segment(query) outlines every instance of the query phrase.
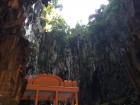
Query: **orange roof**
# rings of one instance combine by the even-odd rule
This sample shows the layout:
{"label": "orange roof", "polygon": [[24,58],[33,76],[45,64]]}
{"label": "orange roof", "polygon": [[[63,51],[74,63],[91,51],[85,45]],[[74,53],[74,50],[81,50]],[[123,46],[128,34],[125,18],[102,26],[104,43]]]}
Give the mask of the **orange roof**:
{"label": "orange roof", "polygon": [[59,92],[59,98],[63,100],[67,97],[71,97],[73,94],[78,92],[79,90],[79,88],[77,86],[77,82],[75,81],[62,80],[61,78],[55,75],[39,74],[40,75],[31,76],[33,77],[28,77],[26,78],[28,82],[27,83],[26,91],[25,92],[22,98],[23,99],[29,99],[30,96],[30,99],[34,99],[35,93],[36,90],[40,90],[39,91],[40,96],[38,96],[42,99],[48,99],[55,96],[55,93],[56,91]]}

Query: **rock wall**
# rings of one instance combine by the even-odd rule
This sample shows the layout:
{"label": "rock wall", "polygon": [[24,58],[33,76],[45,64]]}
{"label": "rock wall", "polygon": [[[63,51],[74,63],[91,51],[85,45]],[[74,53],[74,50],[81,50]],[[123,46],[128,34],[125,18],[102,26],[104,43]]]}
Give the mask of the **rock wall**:
{"label": "rock wall", "polygon": [[[140,41],[140,34],[139,36],[140,30],[140,1],[138,0],[132,0],[131,3],[133,8],[132,9],[129,16],[129,23],[130,39],[129,43],[128,54],[129,62],[131,67],[129,71],[129,76],[131,81],[133,85],[137,91],[137,94],[139,97],[140,93],[140,80],[139,78],[140,74],[139,70],[140,72],[140,57],[139,59],[140,51],[140,47],[139,49]],[[137,104],[140,104],[139,100]]]}
{"label": "rock wall", "polygon": [[127,72],[128,70],[128,65],[127,65],[123,43],[117,44],[119,42],[114,42],[112,46],[112,49],[108,48],[108,46],[107,42],[111,43],[110,39],[108,39],[106,43],[107,44],[103,43],[100,42],[96,43],[97,39],[93,39],[88,37],[86,38],[80,35],[73,38],[68,42],[70,43],[65,43],[58,35],[58,37],[54,35],[47,33],[46,34],[43,38],[40,46],[38,63],[39,67],[39,72],[37,73],[47,73],[54,74],[58,75],[64,79],[76,80],[78,82],[80,89],[79,97],[80,101],[81,104],[85,103],[92,104],[97,104],[106,102],[110,102],[113,100],[119,99],[123,97],[123,98],[127,99],[127,95],[128,96],[133,93],[133,89],[130,85]]}
{"label": "rock wall", "polygon": [[24,65],[25,61],[25,58],[27,54],[26,51],[27,51],[28,41],[25,40],[22,35],[23,35],[22,30],[22,24],[24,20],[22,4],[17,0],[2,0],[0,6],[0,47],[0,103],[3,105],[17,104],[20,95],[21,85],[22,87],[22,82],[21,82],[23,78],[20,77],[20,73],[18,71],[19,65]]}
{"label": "rock wall", "polygon": [[[58,75],[64,79],[77,80],[80,88],[79,99],[80,97],[80,105],[85,103],[90,104],[98,104],[102,103],[107,102],[111,103],[116,100],[119,105],[128,104],[134,104],[138,98],[133,88],[130,83],[129,79],[131,79],[135,87],[139,92],[139,59],[139,35],[138,37],[139,29],[139,14],[138,7],[139,2],[137,0],[131,1],[133,0],[126,0],[119,4],[119,9],[115,15],[110,17],[112,18],[107,21],[108,25],[103,27],[108,27],[104,30],[100,30],[104,32],[103,34],[92,35],[88,37],[84,37],[80,35],[78,35],[67,42],[63,39],[65,38],[60,35],[56,35],[52,33],[46,33],[42,36],[38,52],[37,63],[38,61],[38,70],[34,72],[37,73],[49,73]],[[129,36],[128,31],[128,16],[130,16],[130,30],[132,35],[131,39]],[[127,50],[128,42],[129,37],[130,38],[129,47]],[[29,71],[28,74],[34,73]],[[135,9],[135,16],[134,13],[134,8]]]}
{"label": "rock wall", "polygon": [[[26,13],[27,9],[30,8],[33,3],[37,1],[34,0],[1,0],[0,7],[0,104],[3,105],[16,105],[18,102],[21,95],[21,91],[24,83],[24,77],[23,77],[21,72],[19,72],[19,68],[22,66],[25,66],[27,59],[27,58],[30,53],[29,43],[28,40],[26,40],[24,36],[25,35],[24,26],[23,28],[24,24],[23,25],[26,15],[23,13]],[[45,1],[47,3],[48,1],[49,0]]]}

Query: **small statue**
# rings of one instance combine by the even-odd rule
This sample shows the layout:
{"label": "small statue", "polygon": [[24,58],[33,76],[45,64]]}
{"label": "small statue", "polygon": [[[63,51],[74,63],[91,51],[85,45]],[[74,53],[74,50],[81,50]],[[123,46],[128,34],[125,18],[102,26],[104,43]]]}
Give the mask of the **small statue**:
{"label": "small statue", "polygon": [[49,1],[52,1],[50,0],[42,0],[42,3],[46,6],[47,6]]}

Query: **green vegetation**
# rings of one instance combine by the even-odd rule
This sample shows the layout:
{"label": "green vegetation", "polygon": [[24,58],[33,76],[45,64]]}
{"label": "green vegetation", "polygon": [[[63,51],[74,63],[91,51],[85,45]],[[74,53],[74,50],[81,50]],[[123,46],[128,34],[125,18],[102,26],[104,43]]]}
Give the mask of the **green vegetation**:
{"label": "green vegetation", "polygon": [[43,22],[44,30],[45,32],[52,31],[56,33],[58,30],[58,33],[63,31],[66,35],[65,34],[64,39],[68,40],[73,37],[75,37],[78,35],[86,37],[90,35],[92,37],[94,37],[95,36],[104,38],[105,35],[109,36],[109,35],[113,36],[115,40],[119,40],[119,36],[120,37],[123,37],[122,41],[124,39],[128,36],[123,34],[127,34],[128,30],[127,29],[127,18],[124,18],[124,15],[128,14],[127,13],[125,9],[125,5],[126,1],[116,0],[118,1],[113,0],[109,0],[110,3],[107,6],[103,5],[99,8],[101,9],[96,10],[96,14],[89,16],[89,23],[87,26],[83,25],[79,25],[81,24],[77,23],[76,27],[71,29],[66,23],[62,16],[58,15],[58,13],[56,13],[55,6],[53,6],[50,2],[48,6],[43,8],[42,15],[41,15]]}
{"label": "green vegetation", "polygon": [[49,3],[47,7],[45,5],[43,8],[41,15],[42,23],[44,24],[42,24],[44,28],[44,31],[47,32],[51,31],[51,30],[56,27],[60,28],[58,27],[64,25],[64,20],[57,12],[56,14],[55,6],[54,8],[53,4]]}

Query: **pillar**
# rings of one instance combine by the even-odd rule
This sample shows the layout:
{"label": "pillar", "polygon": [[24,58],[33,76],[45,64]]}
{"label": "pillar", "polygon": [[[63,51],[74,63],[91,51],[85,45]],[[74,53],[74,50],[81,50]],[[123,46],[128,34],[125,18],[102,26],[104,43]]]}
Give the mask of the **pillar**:
{"label": "pillar", "polygon": [[58,105],[58,93],[57,90],[54,98],[53,101],[53,105]]}
{"label": "pillar", "polygon": [[71,105],[74,105],[74,95],[72,95],[71,100]]}
{"label": "pillar", "polygon": [[76,105],[78,105],[78,93],[76,93]]}
{"label": "pillar", "polygon": [[57,96],[53,97],[53,105],[56,105],[55,99],[56,97]]}
{"label": "pillar", "polygon": [[35,105],[38,105],[38,100],[39,96],[38,98],[39,94],[39,91],[37,89],[35,97]]}
{"label": "pillar", "polygon": [[58,92],[56,91],[55,103],[55,105],[58,105]]}

